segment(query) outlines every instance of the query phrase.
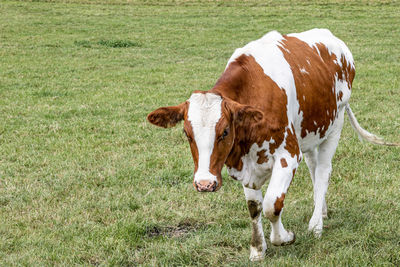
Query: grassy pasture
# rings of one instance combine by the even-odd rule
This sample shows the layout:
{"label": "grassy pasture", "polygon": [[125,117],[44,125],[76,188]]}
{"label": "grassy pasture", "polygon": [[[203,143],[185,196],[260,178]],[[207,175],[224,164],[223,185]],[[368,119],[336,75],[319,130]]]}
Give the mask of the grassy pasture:
{"label": "grassy pasture", "polygon": [[[352,108],[361,124],[370,131],[393,141],[400,142],[400,6],[399,2],[335,1],[307,2],[243,1],[80,1],[0,1],[0,265],[47,265],[186,266],[190,265],[205,266],[227,265],[234,266],[400,266],[400,149],[361,144],[346,121],[336,156],[327,199],[330,219],[325,220],[325,230],[320,240],[307,233],[307,225],[312,213],[312,186],[306,166],[302,163],[286,198],[283,219],[285,226],[297,234],[296,244],[286,247],[273,247],[269,242],[265,262],[252,264],[248,261],[251,230],[250,221],[241,185],[224,175],[224,184],[219,192],[211,194],[197,194],[192,186],[192,158],[181,127],[165,130],[151,126],[145,119],[147,113],[160,106],[177,104],[189,97],[192,90],[207,90],[216,82],[233,50],[275,28],[282,33],[297,32],[317,27],[329,29],[348,44],[356,61],[357,71],[351,103]],[[269,237],[270,225],[264,219],[264,231]]]}

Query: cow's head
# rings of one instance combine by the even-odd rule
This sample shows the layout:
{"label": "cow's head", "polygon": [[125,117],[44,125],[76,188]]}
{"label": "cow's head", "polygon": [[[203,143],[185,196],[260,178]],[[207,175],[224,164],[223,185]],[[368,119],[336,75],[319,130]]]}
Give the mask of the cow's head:
{"label": "cow's head", "polygon": [[184,131],[189,142],[195,166],[193,184],[197,191],[202,192],[210,192],[217,191],[222,185],[221,170],[233,146],[238,127],[246,127],[261,120],[263,116],[262,112],[255,108],[241,104],[213,93],[195,91],[187,101],[176,106],[162,107],[150,113],[147,118],[152,124],[166,128],[175,126],[179,121],[184,120]]}

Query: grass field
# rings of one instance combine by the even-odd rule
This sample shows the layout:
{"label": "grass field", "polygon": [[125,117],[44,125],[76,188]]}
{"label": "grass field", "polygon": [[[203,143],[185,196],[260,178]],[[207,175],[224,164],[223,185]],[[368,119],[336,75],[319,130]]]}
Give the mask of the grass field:
{"label": "grass field", "polygon": [[[329,29],[348,44],[355,58],[357,71],[351,105],[361,125],[388,140],[400,142],[400,4],[395,2],[337,1],[310,2],[214,1],[71,1],[0,1],[0,265],[44,266],[48,265],[185,266],[248,266],[400,266],[400,149],[360,143],[347,121],[336,156],[327,199],[329,212],[322,238],[316,239],[306,231],[313,207],[311,179],[303,162],[286,197],[283,219],[285,226],[297,234],[296,244],[285,247],[273,247],[269,242],[266,258],[262,263],[250,263],[248,259],[251,227],[242,187],[223,171],[224,185],[218,193],[198,194],[192,186],[193,162],[181,126],[166,130],[151,126],[146,120],[147,113],[160,106],[176,104],[188,98],[192,90],[206,90],[211,88],[223,70],[228,59],[234,50],[274,29],[283,33],[298,32],[317,27]],[[270,225],[264,220],[264,231],[269,237]]]}

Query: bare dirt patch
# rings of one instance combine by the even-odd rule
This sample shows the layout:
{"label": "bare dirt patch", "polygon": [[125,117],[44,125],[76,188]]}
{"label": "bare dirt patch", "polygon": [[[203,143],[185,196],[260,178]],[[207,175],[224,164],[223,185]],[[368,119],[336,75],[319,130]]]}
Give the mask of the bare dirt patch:
{"label": "bare dirt patch", "polygon": [[191,232],[195,232],[200,228],[200,224],[196,222],[188,221],[183,221],[178,224],[179,225],[173,226],[163,226],[165,227],[154,226],[150,227],[146,232],[146,235],[149,237],[165,236],[168,237],[180,237],[185,235]]}

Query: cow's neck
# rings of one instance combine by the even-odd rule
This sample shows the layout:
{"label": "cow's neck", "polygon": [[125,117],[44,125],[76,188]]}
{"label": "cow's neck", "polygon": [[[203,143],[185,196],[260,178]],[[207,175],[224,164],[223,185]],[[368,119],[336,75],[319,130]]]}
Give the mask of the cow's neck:
{"label": "cow's neck", "polygon": [[231,62],[213,88],[209,92],[220,94],[223,98],[228,98],[242,104],[250,105],[263,111],[264,115],[264,121],[256,125],[251,125],[244,127],[236,127],[236,134],[235,143],[226,161],[227,166],[241,169],[242,165],[241,157],[247,154],[252,146],[256,143],[260,148],[267,141],[274,140],[275,145],[269,146],[267,153],[272,154],[277,147],[283,142],[285,127],[288,123],[286,108],[287,108],[287,97],[285,91],[279,88],[264,72],[252,56],[242,55],[233,62]]}

